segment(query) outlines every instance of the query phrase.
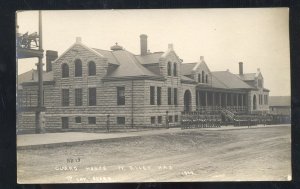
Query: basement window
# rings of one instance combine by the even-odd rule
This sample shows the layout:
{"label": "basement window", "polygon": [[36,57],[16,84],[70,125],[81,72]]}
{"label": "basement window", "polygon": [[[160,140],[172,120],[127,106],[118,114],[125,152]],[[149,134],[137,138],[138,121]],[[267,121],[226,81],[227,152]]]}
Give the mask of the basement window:
{"label": "basement window", "polygon": [[158,124],[161,124],[162,122],[162,116],[158,116]]}
{"label": "basement window", "polygon": [[125,117],[117,117],[117,124],[121,125],[125,125]]}
{"label": "basement window", "polygon": [[96,124],[96,117],[88,117],[88,124]]}
{"label": "basement window", "polygon": [[151,119],[151,124],[155,124],[155,116],[152,116]]}
{"label": "basement window", "polygon": [[79,116],[77,117],[75,117],[75,123],[81,123],[81,117]]}

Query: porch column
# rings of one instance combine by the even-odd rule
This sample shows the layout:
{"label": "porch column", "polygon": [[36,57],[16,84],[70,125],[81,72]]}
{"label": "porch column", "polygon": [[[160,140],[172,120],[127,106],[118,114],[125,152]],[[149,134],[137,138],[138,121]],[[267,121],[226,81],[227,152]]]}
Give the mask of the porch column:
{"label": "porch column", "polygon": [[200,98],[201,100],[200,95],[200,91],[199,90],[197,91],[198,97],[198,108],[202,107],[201,106],[201,102]]}
{"label": "porch column", "polygon": [[244,94],[242,94],[241,97],[241,106],[244,106],[244,99],[243,98]]}
{"label": "porch column", "polygon": [[225,107],[227,107],[228,101],[227,103],[228,99],[227,100],[228,96],[228,95],[229,94],[225,93]]}
{"label": "porch column", "polygon": [[236,97],[236,106],[239,106],[239,99],[238,101],[239,97],[239,94],[237,92]]}
{"label": "porch column", "polygon": [[222,101],[221,97],[223,97],[221,95],[223,94],[219,93],[219,106],[222,106]]}
{"label": "porch column", "polygon": [[208,104],[207,97],[207,91],[205,91],[205,106],[208,106],[207,102]]}
{"label": "porch column", "polygon": [[212,92],[212,105],[214,108],[215,104],[215,94],[216,93]]}

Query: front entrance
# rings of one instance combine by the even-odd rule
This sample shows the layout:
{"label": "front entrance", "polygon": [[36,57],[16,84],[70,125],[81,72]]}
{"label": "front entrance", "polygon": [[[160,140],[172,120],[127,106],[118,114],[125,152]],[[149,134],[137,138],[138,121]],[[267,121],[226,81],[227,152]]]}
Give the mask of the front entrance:
{"label": "front entrance", "polygon": [[191,92],[188,90],[186,90],[184,94],[184,111],[186,112],[190,112],[191,110]]}
{"label": "front entrance", "polygon": [[68,117],[62,117],[62,129],[68,129],[69,127],[69,121]]}

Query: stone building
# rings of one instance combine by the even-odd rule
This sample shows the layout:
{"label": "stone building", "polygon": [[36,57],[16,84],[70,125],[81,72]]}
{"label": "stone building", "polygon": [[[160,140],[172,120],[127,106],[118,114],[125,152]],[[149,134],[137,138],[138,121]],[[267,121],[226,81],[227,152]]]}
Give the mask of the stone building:
{"label": "stone building", "polygon": [[[87,47],[78,37],[73,45],[58,57],[56,51],[46,51],[46,71],[44,75],[44,105],[46,109],[45,117],[46,121],[45,130],[50,131],[96,129],[105,129],[107,125],[117,128],[124,128],[165,127],[168,121],[168,127],[180,126],[181,113],[199,110],[208,110],[222,107],[234,112],[241,112],[247,114],[252,114],[264,112],[268,112],[268,91],[263,85],[263,78],[259,69],[256,73],[243,73],[243,63],[239,63],[239,74],[233,74],[228,71],[211,72],[202,55],[196,63],[183,63],[174,50],[173,45],[169,44],[167,50],[163,52],[149,52],[147,45],[147,35],[141,34],[140,39],[140,54],[136,55],[126,50],[116,43],[108,50]],[[29,111],[21,111],[23,107],[36,106],[37,77],[34,69],[19,76],[18,103],[18,131],[24,131],[34,129],[34,113]]]}

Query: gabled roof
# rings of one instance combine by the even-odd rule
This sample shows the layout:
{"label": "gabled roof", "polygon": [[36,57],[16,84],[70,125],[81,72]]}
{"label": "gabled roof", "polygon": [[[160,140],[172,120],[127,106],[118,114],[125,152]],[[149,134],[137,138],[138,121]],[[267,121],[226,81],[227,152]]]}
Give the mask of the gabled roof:
{"label": "gabled roof", "polygon": [[289,96],[269,96],[269,106],[291,106],[291,97]]}
{"label": "gabled roof", "polygon": [[119,78],[138,77],[152,77],[150,78],[156,77],[161,78],[162,76],[157,75],[144,67],[133,54],[125,50],[115,50],[117,51],[112,51],[112,53],[116,59],[120,64],[117,68],[106,76],[105,75],[106,80],[108,78]]}
{"label": "gabled roof", "polygon": [[135,56],[139,61],[140,62],[142,63],[140,64],[148,64],[159,63],[159,60],[163,54],[163,52],[153,52],[155,53],[150,53],[146,55],[135,55]]}
{"label": "gabled roof", "polygon": [[84,48],[98,56],[103,58],[104,56],[97,51],[91,48],[90,48],[82,43],[83,42],[77,42],[77,41],[72,45],[65,51],[55,60],[54,59],[53,63],[60,59],[62,57],[74,47],[77,45],[79,45]]}
{"label": "gabled roof", "polygon": [[257,76],[256,73],[245,73],[242,75],[237,74],[235,75],[241,78],[241,79],[246,81],[255,80],[256,76]]}
{"label": "gabled roof", "polygon": [[236,89],[250,89],[254,88],[252,87],[246,83],[234,74],[233,74],[228,71],[218,71],[216,72],[210,72],[212,73],[213,83],[212,82],[213,87],[219,88]]}
{"label": "gabled roof", "polygon": [[190,75],[191,74],[193,69],[196,65],[198,63],[194,62],[196,63],[182,63],[181,66],[181,74],[184,75]]}
{"label": "gabled roof", "polygon": [[101,54],[106,58],[107,58],[109,63],[113,64],[120,65],[120,64],[115,57],[112,52],[114,51],[105,50],[93,48],[91,48]]}

